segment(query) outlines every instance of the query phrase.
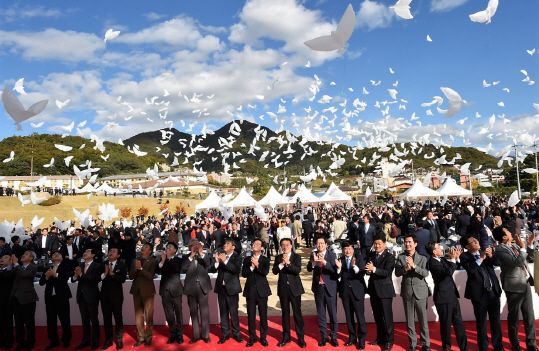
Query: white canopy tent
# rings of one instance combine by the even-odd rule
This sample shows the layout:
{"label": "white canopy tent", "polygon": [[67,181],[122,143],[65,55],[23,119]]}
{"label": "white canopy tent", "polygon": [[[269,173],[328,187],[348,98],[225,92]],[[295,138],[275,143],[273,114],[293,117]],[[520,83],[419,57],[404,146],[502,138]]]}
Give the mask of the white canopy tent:
{"label": "white canopy tent", "polygon": [[221,198],[213,191],[212,191],[204,201],[199,204],[198,203],[195,207],[195,211],[207,210],[210,209],[214,208],[218,208],[220,203]]}
{"label": "white canopy tent", "polygon": [[455,180],[451,178],[447,178],[443,185],[438,189],[436,191],[439,195],[440,196],[472,196],[472,191],[468,189],[462,188],[461,186],[457,185]]}
{"label": "white canopy tent", "polygon": [[351,207],[352,203],[352,198],[339,189],[338,185],[337,187],[332,181],[332,183],[324,195],[320,198],[320,202],[344,203],[348,203]]}
{"label": "white canopy tent", "polygon": [[408,190],[403,193],[399,195],[399,197],[404,198],[421,198],[432,197],[436,198],[441,197],[439,193],[429,188],[424,186],[422,182],[418,179],[416,179],[413,185]]}
{"label": "white canopy tent", "polygon": [[310,203],[314,203],[318,204],[320,201],[320,199],[311,193],[310,190],[305,187],[306,186],[302,184],[298,186],[298,191],[291,197],[287,196],[283,196],[280,201],[281,204],[295,204],[297,203],[297,199],[299,198],[303,204]]}
{"label": "white canopy tent", "polygon": [[250,196],[244,188],[242,188],[236,198],[226,204],[225,206],[230,208],[247,207],[255,207],[257,203],[255,199]]}
{"label": "white canopy tent", "polygon": [[92,185],[92,184],[88,182],[85,186],[79,189],[76,189],[76,192],[79,193],[92,193],[96,192],[96,190]]}
{"label": "white canopy tent", "polygon": [[258,203],[261,206],[268,206],[273,208],[277,207],[275,206],[280,203],[282,196],[276,189],[272,186],[268,192]]}

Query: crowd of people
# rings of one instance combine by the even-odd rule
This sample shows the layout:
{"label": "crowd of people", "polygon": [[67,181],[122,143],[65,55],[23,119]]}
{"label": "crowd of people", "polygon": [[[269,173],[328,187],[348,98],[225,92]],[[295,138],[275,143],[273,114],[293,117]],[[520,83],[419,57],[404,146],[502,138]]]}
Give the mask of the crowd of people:
{"label": "crowd of people", "polygon": [[[74,349],[123,348],[123,283],[130,278],[137,329],[137,341],[132,347],[152,346],[156,273],[160,276],[159,293],[170,333],[167,343],[183,343],[182,296],[187,296],[193,330],[189,343],[210,342],[208,293],[213,290],[218,299],[222,335],[217,343],[222,344],[231,338],[242,344],[238,314],[240,293],[247,299],[248,347],[258,342],[268,347],[268,298],[272,293],[267,277],[270,272],[277,276],[277,291],[282,313],[282,338],[276,346],[281,347],[291,342],[290,313],[292,309],[298,345],[305,349],[305,329],[301,306],[304,288],[299,274],[305,269],[313,274],[311,288],[315,298],[320,334],[319,346],[339,346],[337,308],[339,298],[345,312],[348,338],[344,346],[365,349],[367,338],[364,301],[368,293],[376,325],[376,334],[369,343],[387,351],[393,349],[394,337],[392,301],[396,297],[393,276],[402,277],[400,293],[405,313],[410,350],[430,351],[429,326],[427,322],[428,297],[432,296],[440,321],[440,332],[443,350],[451,349],[452,326],[460,351],[468,350],[468,339],[461,315],[458,290],[453,279],[454,270],[466,269],[467,279],[464,297],[471,300],[476,320],[478,350],[488,349],[487,319],[490,323],[491,342],[495,351],[504,351],[500,321],[500,295],[505,292],[508,308],[508,335],[514,351],[520,350],[518,331],[520,310],[523,318],[527,351],[537,351],[535,322],[532,297],[533,275],[527,263],[533,261],[537,246],[534,242],[539,219],[536,201],[509,206],[506,199],[478,197],[451,201],[402,202],[389,200],[382,206],[369,204],[305,206],[266,212],[259,218],[251,208],[237,211],[228,219],[217,211],[194,214],[168,214],[161,218],[134,217],[129,225],[122,220],[103,227],[99,222],[88,228],[74,227],[60,232],[55,225],[27,231],[26,236],[0,237],[0,297],[4,302],[0,312],[0,345],[7,349],[32,350],[35,343],[35,315],[38,296],[34,287],[35,279],[44,287],[49,350],[59,346],[69,347],[72,339],[69,299],[73,298],[69,284],[77,282],[76,297],[83,326],[82,341]],[[99,307],[103,316],[106,343],[100,344]],[[388,242],[404,247],[402,253],[396,255],[387,249]],[[297,250],[302,246],[309,255],[306,266]],[[260,329],[258,338],[255,322],[258,309]],[[433,291],[426,282],[430,273],[434,282]],[[416,315],[419,322],[419,345],[414,320]],[[213,287],[208,273],[217,273]],[[494,267],[501,267],[500,279],[495,273]],[[62,328],[61,339],[58,333],[58,320]],[[240,285],[240,276],[246,278],[244,286]]]}

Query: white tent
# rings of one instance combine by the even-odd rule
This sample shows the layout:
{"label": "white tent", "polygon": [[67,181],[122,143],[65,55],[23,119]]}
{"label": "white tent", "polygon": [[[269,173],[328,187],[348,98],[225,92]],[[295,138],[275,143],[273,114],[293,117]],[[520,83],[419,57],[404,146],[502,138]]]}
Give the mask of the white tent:
{"label": "white tent", "polygon": [[297,203],[297,199],[299,198],[303,204],[308,203],[319,203],[320,199],[311,193],[310,190],[305,187],[305,185],[301,184],[298,187],[298,191],[291,197],[285,196],[281,198],[280,203],[283,204],[295,204]]}
{"label": "white tent", "polygon": [[261,206],[268,206],[274,208],[280,201],[282,197],[282,195],[272,186],[268,192],[258,203]]}
{"label": "white tent", "polygon": [[434,197],[436,198],[441,197],[439,193],[429,188],[424,186],[422,182],[418,179],[416,179],[413,185],[408,190],[403,193],[399,195],[399,197],[408,198],[430,197]]}
{"label": "white tent", "polygon": [[472,191],[468,189],[462,188],[461,186],[457,185],[455,180],[451,178],[447,178],[443,185],[438,189],[436,191],[439,195],[440,196],[472,196]]}
{"label": "white tent", "polygon": [[348,203],[351,207],[352,203],[352,198],[339,189],[338,185],[337,187],[332,181],[332,183],[324,195],[320,198],[320,202]]}
{"label": "white tent", "polygon": [[76,192],[79,193],[92,193],[96,192],[96,189],[88,182],[85,186],[79,189],[76,189]]}
{"label": "white tent", "polygon": [[225,206],[230,208],[247,207],[255,207],[257,203],[247,192],[244,187],[242,188],[236,198],[226,204]]}
{"label": "white tent", "polygon": [[218,208],[220,203],[221,198],[213,191],[212,191],[204,201],[199,204],[198,203],[195,207],[195,211],[206,210],[214,208]]}

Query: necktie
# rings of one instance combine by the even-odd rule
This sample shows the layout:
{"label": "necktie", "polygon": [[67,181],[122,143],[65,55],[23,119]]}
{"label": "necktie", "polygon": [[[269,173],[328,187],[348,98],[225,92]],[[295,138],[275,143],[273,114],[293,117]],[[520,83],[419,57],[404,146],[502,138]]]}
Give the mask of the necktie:
{"label": "necktie", "polygon": [[56,276],[57,271],[57,267],[59,266],[55,265],[54,264],[54,268],[53,271]]}
{"label": "necktie", "polygon": [[109,263],[109,275],[111,271],[112,273],[113,268],[113,264],[111,263]]}
{"label": "necktie", "polygon": [[[520,266],[524,269],[525,273],[525,277],[526,276],[530,278],[533,279],[529,273],[527,268],[525,263],[523,266]],[[511,247],[516,257],[519,257],[519,252],[512,244]]]}
{"label": "necktie", "polygon": [[347,269],[350,270],[350,258],[347,258]]}
{"label": "necktie", "polygon": [[[485,288],[490,289],[492,288],[492,284],[485,266],[482,263],[480,266],[480,270],[482,274],[484,282],[484,286]],[[479,259],[480,259],[480,255],[478,254],[475,255],[476,260]]]}
{"label": "necktie", "polygon": [[141,261],[141,268],[142,268],[145,262],[145,258],[142,258]]}
{"label": "necktie", "polygon": [[[224,262],[228,261],[229,257],[230,256],[226,255],[226,261]],[[223,279],[223,285],[222,283],[223,286],[226,285],[224,280],[224,276]]]}
{"label": "necktie", "polygon": [[323,277],[323,265],[321,261],[320,263],[320,284],[323,284],[321,285],[325,284]]}
{"label": "necktie", "polygon": [[89,263],[86,263],[85,266],[84,270],[84,274],[86,274],[89,266]]}

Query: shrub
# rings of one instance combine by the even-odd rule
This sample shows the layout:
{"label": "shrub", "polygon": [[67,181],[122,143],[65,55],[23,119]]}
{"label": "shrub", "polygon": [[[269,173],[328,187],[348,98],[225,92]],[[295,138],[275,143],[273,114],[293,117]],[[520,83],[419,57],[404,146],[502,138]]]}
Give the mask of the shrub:
{"label": "shrub", "polygon": [[40,206],[52,206],[58,204],[60,204],[62,200],[62,197],[60,196],[53,196],[48,199],[43,201],[44,202],[39,203]]}
{"label": "shrub", "polygon": [[185,205],[181,204],[182,205],[176,205],[175,213],[178,214],[180,214],[186,212],[186,208]]}
{"label": "shrub", "polygon": [[168,206],[169,208],[168,204],[162,204],[159,209],[160,209],[161,215],[165,215],[168,214],[169,211]]}
{"label": "shrub", "polygon": [[131,216],[132,208],[130,207],[124,207],[120,209],[120,216],[124,218],[129,218]]}
{"label": "shrub", "polygon": [[145,207],[146,206],[141,206],[138,210],[138,215],[141,216],[147,216],[149,213],[149,208]]}

